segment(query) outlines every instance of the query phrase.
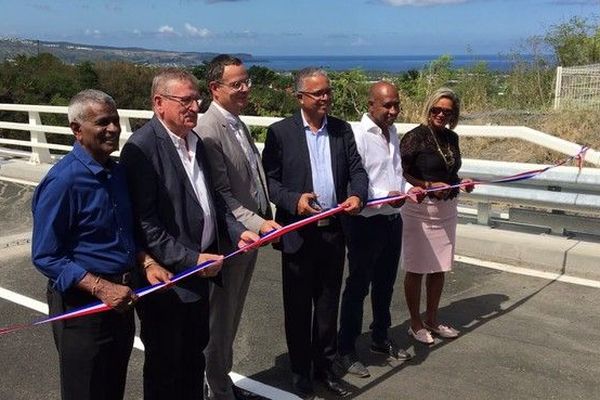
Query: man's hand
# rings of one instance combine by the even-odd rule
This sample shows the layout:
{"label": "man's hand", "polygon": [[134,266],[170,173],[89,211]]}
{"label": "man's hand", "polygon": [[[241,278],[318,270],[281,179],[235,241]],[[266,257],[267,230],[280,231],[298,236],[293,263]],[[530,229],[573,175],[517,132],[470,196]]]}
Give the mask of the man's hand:
{"label": "man's hand", "polygon": [[[251,230],[247,230],[241,233],[240,239],[238,243],[238,248],[242,248],[256,242],[260,240],[260,236],[254,232],[250,231]],[[243,251],[247,252],[256,248],[255,246],[250,246],[245,250]]]}
{"label": "man's hand", "polygon": [[342,203],[340,205],[346,212],[352,215],[355,215],[359,213],[361,209],[361,201],[359,197],[357,196],[350,196]]}
{"label": "man's hand", "polygon": [[409,189],[407,193],[408,195],[409,200],[410,200],[415,203],[422,203],[422,202],[427,195],[426,190],[418,186],[414,186]]}
{"label": "man's hand", "polygon": [[[402,206],[405,202],[405,198],[401,199],[400,199],[387,203],[391,206],[395,208],[398,208]],[[402,195],[402,193],[398,191],[391,191],[388,193],[388,197],[393,197]]]}
{"label": "man's hand", "polygon": [[[283,227],[273,220],[265,220],[265,221],[261,226],[259,232],[263,236],[275,230],[281,229]],[[270,241],[273,242],[279,242],[279,238],[275,238],[277,239]]]}
{"label": "man's hand", "polygon": [[470,193],[474,190],[475,186],[473,179],[468,178],[464,178],[462,179],[461,180],[461,184],[466,184],[466,185],[461,187],[461,189],[468,193]]}
{"label": "man's hand", "polygon": [[207,278],[216,276],[220,271],[222,267],[223,263],[223,255],[218,255],[207,253],[200,253],[197,261],[197,265],[201,264],[208,261],[215,261],[213,264],[208,266],[201,270],[197,273],[200,277]]}
{"label": "man's hand", "polygon": [[303,193],[300,198],[297,205],[297,214],[301,216],[307,216],[319,213],[321,210],[311,207],[310,203],[312,199],[312,201],[316,201],[317,197],[316,193]]}
{"label": "man's hand", "polygon": [[129,310],[132,305],[137,301],[137,295],[127,286],[116,284],[100,278],[95,284],[94,293],[103,303],[119,312],[123,312]]}
{"label": "man's hand", "polygon": [[144,271],[146,278],[151,285],[154,285],[160,283],[169,283],[173,275],[172,273],[161,266],[158,263],[154,262],[144,267]]}
{"label": "man's hand", "polygon": [[280,229],[283,227],[273,220],[265,220],[265,221],[261,226],[259,232],[262,236],[274,230]]}

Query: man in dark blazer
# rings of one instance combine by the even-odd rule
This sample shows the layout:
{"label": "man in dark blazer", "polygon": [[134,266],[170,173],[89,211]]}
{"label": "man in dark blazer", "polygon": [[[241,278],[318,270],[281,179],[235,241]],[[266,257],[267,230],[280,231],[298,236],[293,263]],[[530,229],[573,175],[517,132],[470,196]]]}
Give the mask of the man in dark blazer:
{"label": "man in dark blazer", "polygon": [[[251,83],[246,69],[240,59],[226,54],[220,54],[207,65],[206,80],[212,95],[212,103],[204,115],[200,117],[196,129],[206,147],[206,154],[211,165],[212,179],[216,190],[222,195],[235,217],[251,231],[264,234],[280,227],[273,219],[267,191],[266,180],[260,158],[260,154],[246,126],[239,118],[242,109],[247,105]],[[259,399],[259,396],[235,386],[229,376],[233,365],[233,345],[258,253],[254,251],[237,256],[225,262],[221,271],[222,285],[210,284],[210,341],[205,351],[206,361],[206,379],[208,386],[208,399],[213,400]]]}
{"label": "man in dark blazer", "polygon": [[[269,127],[263,153],[263,163],[267,178],[271,200],[277,206],[276,221],[284,225],[340,204],[351,214],[359,213],[367,197],[368,177],[362,166],[350,125],[343,121],[327,115],[331,104],[331,87],[326,72],[315,68],[307,68],[297,72],[295,88],[301,111]],[[312,398],[314,394],[311,374],[330,391],[342,397],[348,393],[339,383],[331,369],[336,350],[337,319],[345,251],[345,243],[341,225],[342,216],[334,216],[281,237],[283,290],[286,334],[295,391],[304,398]]]}
{"label": "man in dark blazer", "polygon": [[197,79],[187,72],[175,69],[165,69],[154,77],[151,94],[155,116],[131,136],[121,152],[121,162],[126,168],[135,217],[138,223],[141,239],[158,264],[150,262],[144,265],[143,284],[151,284],[168,281],[173,274],[209,260],[217,261],[211,266],[173,288],[147,296],[136,306],[141,323],[141,338],[145,346],[144,383],[144,399],[202,399],[205,363],[203,354],[209,335],[208,278],[216,276],[221,269],[222,259],[218,231],[226,227],[233,242],[237,243],[238,238],[249,241],[257,240],[258,236],[236,221],[221,197],[212,190],[209,165],[206,161],[202,141],[192,130],[196,125],[199,108],[199,97]]}

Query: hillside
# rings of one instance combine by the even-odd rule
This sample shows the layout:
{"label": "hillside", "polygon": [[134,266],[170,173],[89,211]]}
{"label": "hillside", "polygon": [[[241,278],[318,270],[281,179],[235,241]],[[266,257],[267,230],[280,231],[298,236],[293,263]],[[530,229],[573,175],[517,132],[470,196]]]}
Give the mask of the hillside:
{"label": "hillside", "polygon": [[[125,61],[141,65],[156,66],[174,66],[183,67],[199,65],[217,55],[217,53],[207,52],[186,52],[155,50],[139,48],[123,48],[72,43],[68,42],[52,42],[11,38],[0,38],[0,61],[13,59],[19,55],[33,56],[43,52],[52,54],[69,64],[76,64],[86,61]],[[252,54],[235,54],[245,61],[253,60]]]}

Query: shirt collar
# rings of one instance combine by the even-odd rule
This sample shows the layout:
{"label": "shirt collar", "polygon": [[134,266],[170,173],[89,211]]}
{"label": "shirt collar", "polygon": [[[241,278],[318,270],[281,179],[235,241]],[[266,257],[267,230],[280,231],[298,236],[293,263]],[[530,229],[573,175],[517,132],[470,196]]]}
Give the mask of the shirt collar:
{"label": "shirt collar", "polygon": [[[303,110],[299,110],[301,111],[301,115],[303,126],[305,130],[310,130],[310,127],[305,117],[304,112]],[[321,127],[317,130],[317,133],[324,131],[326,129],[328,121],[327,119],[327,115],[325,115],[323,119]]]}
{"label": "shirt collar", "polygon": [[[161,119],[160,118],[158,119],[165,129],[173,143],[177,150],[181,148],[185,149],[185,139],[173,133]],[[185,135],[188,136],[191,134],[191,130]]]}
{"label": "shirt collar", "polygon": [[[360,124],[365,131],[370,133],[383,135],[382,130],[371,118],[368,113],[364,113],[361,119]],[[388,129],[390,136],[397,134],[395,125],[393,123]]]}
{"label": "shirt collar", "polygon": [[238,126],[238,119],[235,115],[228,111],[215,101],[213,100],[212,104],[218,109],[228,122],[234,126]]}
{"label": "shirt collar", "polygon": [[105,172],[105,169],[112,170],[116,163],[109,157],[105,166],[102,165],[90,155],[88,151],[76,140],[73,146],[73,155],[95,175],[98,175]]}

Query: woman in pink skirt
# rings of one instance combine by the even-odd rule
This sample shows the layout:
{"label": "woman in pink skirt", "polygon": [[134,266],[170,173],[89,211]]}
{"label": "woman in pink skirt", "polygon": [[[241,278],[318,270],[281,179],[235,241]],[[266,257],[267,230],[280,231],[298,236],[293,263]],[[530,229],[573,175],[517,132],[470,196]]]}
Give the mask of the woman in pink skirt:
{"label": "woman in pink skirt", "polygon": [[[402,248],[402,268],[406,271],[404,283],[405,295],[411,319],[408,333],[418,341],[427,344],[433,344],[432,332],[443,338],[456,338],[460,332],[450,326],[439,322],[437,313],[446,272],[452,269],[455,246],[457,219],[457,201],[458,189],[446,189],[429,193],[422,203],[406,202],[401,210],[403,222]],[[413,185],[428,189],[448,186],[461,182],[458,173],[461,163],[458,135],[453,130],[458,122],[460,111],[460,100],[452,90],[443,87],[431,95],[424,108],[422,124],[404,135],[400,144],[403,171],[406,180]],[[423,275],[427,275],[425,281],[427,305],[425,321],[422,319],[419,308]]]}

